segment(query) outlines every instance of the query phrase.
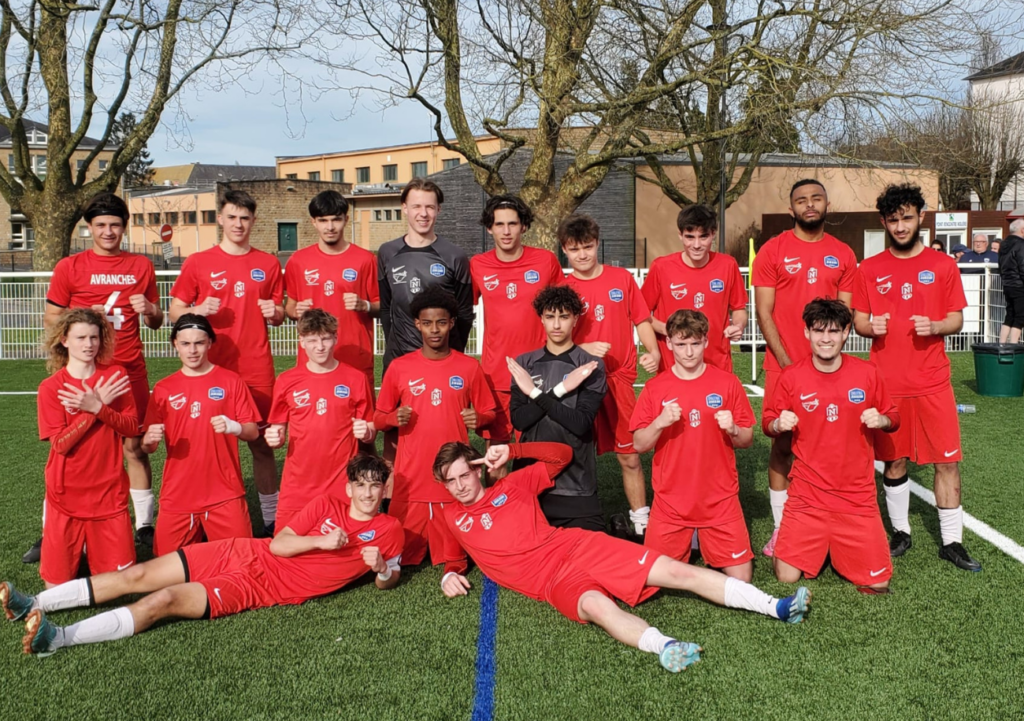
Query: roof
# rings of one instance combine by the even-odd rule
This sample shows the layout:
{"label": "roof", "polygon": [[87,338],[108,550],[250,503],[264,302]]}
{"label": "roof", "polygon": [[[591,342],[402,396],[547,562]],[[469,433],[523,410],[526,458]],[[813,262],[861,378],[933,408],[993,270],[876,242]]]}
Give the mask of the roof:
{"label": "roof", "polygon": [[[431,140],[401,144],[388,145],[369,148],[365,148],[299,155],[283,156],[276,156],[276,161],[287,161],[353,155],[359,155],[383,151],[433,146],[440,145],[436,139]],[[498,140],[495,136],[488,134],[474,136],[475,141],[490,140]],[[458,145],[458,139],[447,139],[451,144]]]}
{"label": "roof", "polygon": [[[49,126],[23,117],[22,122],[27,132],[34,130],[49,135]],[[80,149],[89,149],[94,148],[100,145],[101,141],[92,137],[84,136],[77,146]],[[0,146],[5,146],[9,147],[11,144],[11,134],[6,127],[0,126]],[[106,147],[113,150],[118,145],[111,143],[107,143]]]}
{"label": "roof", "polygon": [[1024,52],[1018,54],[986,68],[982,69],[967,77],[966,80],[971,81],[990,79],[1005,76],[1020,75],[1024,74]]}
{"label": "roof", "polygon": [[198,162],[193,164],[187,183],[192,184],[209,184],[219,182],[253,180],[276,179],[276,166],[228,165],[219,165],[203,164]]}

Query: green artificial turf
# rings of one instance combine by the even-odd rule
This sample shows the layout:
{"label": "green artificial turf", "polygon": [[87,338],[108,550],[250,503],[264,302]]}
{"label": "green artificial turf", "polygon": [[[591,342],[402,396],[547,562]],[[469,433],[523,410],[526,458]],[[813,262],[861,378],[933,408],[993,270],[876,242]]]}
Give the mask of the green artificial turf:
{"label": "green artificial turf", "polygon": [[[1024,566],[968,531],[964,545],[985,565],[982,574],[964,573],[939,560],[936,511],[915,497],[910,504],[915,547],[896,563],[891,596],[866,598],[829,571],[808,584],[814,591],[813,609],[806,623],[793,627],[761,616],[718,608],[685,594],[665,593],[641,605],[636,612],[666,633],[704,646],[704,660],[680,676],[663,672],[654,657],[617,644],[598,629],[571,623],[547,606],[503,590],[499,594],[495,719],[635,719],[656,718],[999,719],[1024,717],[1024,600]],[[266,609],[212,622],[172,622],[124,641],[64,650],[42,661],[20,654],[21,625],[0,622],[0,710],[5,718],[212,718],[469,719],[473,703],[481,575],[473,570],[471,596],[449,601],[439,593],[440,571],[425,567],[408,572],[398,588],[383,593],[368,583],[298,607]],[[1024,424],[1024,399],[978,398],[970,353],[953,355],[954,387],[959,402],[977,404],[977,414],[961,416],[965,459],[962,465],[965,510],[1019,543],[1024,541],[1024,478],[1019,441]],[[31,592],[41,588],[36,566],[21,565],[20,556],[39,534],[46,445],[36,439],[35,396],[0,396],[0,576]],[[772,523],[767,497],[767,440],[758,431],[753,448],[738,452],[742,500],[756,551],[769,538]],[[45,373],[41,361],[0,362],[0,392],[34,390]],[[626,510],[617,461],[608,455],[599,461],[600,491],[607,513]],[[773,579],[768,561],[759,556],[753,582],[779,596],[790,590]],[[150,361],[151,382],[177,369],[175,360]],[[733,360],[742,380],[749,382],[750,356],[737,353]],[[911,468],[911,476],[928,488],[932,480],[929,468]],[[60,624],[84,618],[89,611],[54,613]],[[251,487],[251,466],[243,449],[243,469]],[[250,490],[250,510],[259,519],[255,492]],[[163,458],[153,456],[157,480]],[[279,372],[292,363],[279,358]]]}

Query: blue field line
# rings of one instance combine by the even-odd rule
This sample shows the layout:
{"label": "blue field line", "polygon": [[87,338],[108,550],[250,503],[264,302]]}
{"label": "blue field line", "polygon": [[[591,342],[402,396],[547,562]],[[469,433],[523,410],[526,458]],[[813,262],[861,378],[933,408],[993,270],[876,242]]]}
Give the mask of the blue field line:
{"label": "blue field line", "polygon": [[472,721],[491,721],[494,708],[494,691],[496,672],[496,658],[495,651],[497,631],[498,599],[498,585],[485,576],[483,593],[481,597],[479,631],[477,644],[475,694],[471,718]]}

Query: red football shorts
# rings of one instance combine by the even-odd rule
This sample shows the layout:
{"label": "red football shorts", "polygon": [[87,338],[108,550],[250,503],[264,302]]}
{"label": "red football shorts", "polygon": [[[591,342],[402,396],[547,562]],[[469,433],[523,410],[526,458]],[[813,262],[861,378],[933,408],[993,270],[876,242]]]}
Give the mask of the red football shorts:
{"label": "red football shorts", "polygon": [[633,447],[633,435],[630,429],[630,419],[636,404],[636,395],[633,385],[635,379],[612,374],[607,376],[607,392],[604,397],[595,421],[595,438],[598,455],[612,452],[623,454],[637,453]]}
{"label": "red football shorts", "polygon": [[750,562],[754,558],[747,529],[738,498],[734,501],[735,511],[733,520],[711,526],[696,527],[687,523],[664,504],[660,504],[656,494],[652,507],[649,524],[646,530],[644,545],[684,563],[689,561],[693,533],[697,531],[700,542],[701,552],[707,566],[713,568],[725,568]]}
{"label": "red football shorts", "polygon": [[580,541],[570,549],[562,563],[553,575],[544,593],[545,600],[563,615],[576,622],[588,623],[579,617],[579,600],[586,591],[596,591],[610,598],[620,600],[632,607],[654,595],[660,588],[646,585],[652,566],[661,554],[637,544],[593,531],[580,531]]}
{"label": "red football shorts", "polygon": [[154,541],[154,555],[158,556],[173,552],[185,546],[202,542],[204,534],[207,541],[214,541],[233,538],[252,538],[252,527],[245,498],[241,497],[224,502],[205,511],[193,513],[178,513],[162,509],[157,519]]}
{"label": "red football shorts", "polygon": [[139,366],[128,368],[127,371],[131,386],[131,390],[138,415],[140,429],[142,429],[150,397],[150,390],[147,371],[144,363]]}
{"label": "red football shorts", "polygon": [[276,599],[261,582],[263,570],[257,560],[253,544],[267,541],[251,539],[224,539],[219,541],[189,545],[177,551],[185,569],[185,583],[194,582],[202,584],[206,591],[211,619],[231,615],[242,611],[278,605]]}
{"label": "red football shorts", "polygon": [[954,394],[951,386],[939,392],[923,396],[893,398],[901,417],[901,426],[892,433],[876,433],[874,446],[876,460],[891,461],[906,457],[916,464],[950,463],[962,461],[961,437]]}
{"label": "red football shorts", "polygon": [[259,415],[259,420],[258,425],[262,429],[268,425],[266,421],[269,416],[272,405],[273,391],[273,385],[247,385]]}
{"label": "red football shorts", "polygon": [[887,538],[879,511],[875,510],[869,515],[858,515],[832,512],[814,508],[791,496],[787,501],[774,552],[774,557],[802,571],[806,578],[815,578],[823,567],[827,556],[831,556],[831,563],[836,572],[857,586],[870,586],[888,581],[892,575],[892,566]]}
{"label": "red football shorts", "polygon": [[495,390],[494,395],[496,403],[496,412],[495,419],[485,428],[478,434],[494,443],[508,443],[513,437],[513,429],[510,417],[510,404],[511,392],[507,390],[503,391]]}
{"label": "red football shorts", "polygon": [[413,501],[397,501],[393,499],[389,507],[388,513],[401,522],[405,532],[405,538],[402,559],[402,566],[415,566],[422,562],[429,546],[431,565],[444,564],[446,572],[453,571],[464,574],[468,567],[467,555],[444,520],[441,510],[445,504]]}
{"label": "red football shorts", "polygon": [[40,576],[44,581],[53,584],[60,584],[76,578],[83,550],[87,546],[89,567],[92,575],[122,570],[134,564],[136,560],[132,523],[127,509],[115,516],[97,520],[76,519],[66,514],[53,503],[46,503],[41,553]]}

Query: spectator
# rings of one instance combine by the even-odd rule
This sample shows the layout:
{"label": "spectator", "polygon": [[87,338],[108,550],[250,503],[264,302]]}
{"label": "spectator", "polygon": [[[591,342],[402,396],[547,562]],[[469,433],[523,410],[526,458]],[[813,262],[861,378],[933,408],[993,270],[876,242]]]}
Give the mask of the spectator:
{"label": "spectator", "polygon": [[1010,234],[1004,240],[999,253],[999,271],[1002,279],[1006,310],[1003,324],[1000,330],[999,343],[1019,343],[1024,325],[1024,219],[1018,218],[1010,224]]}
{"label": "spectator", "polygon": [[946,253],[944,244],[940,241],[935,240],[929,245],[932,249],[944,254]]}
{"label": "spectator", "polygon": [[[958,263],[965,263],[976,264],[987,263],[998,264],[998,255],[987,248],[989,245],[988,237],[982,233],[975,233],[972,239],[972,243],[973,249],[965,253],[959,258]],[[982,268],[962,270],[961,272],[965,274],[981,274],[985,272]]]}
{"label": "spectator", "polygon": [[951,254],[956,262],[959,263],[962,257],[968,250],[967,246],[962,244],[957,244],[952,247]]}
{"label": "spectator", "polygon": [[994,253],[998,256],[1001,246],[1001,240],[998,238],[993,238],[990,243],[990,251]]}

